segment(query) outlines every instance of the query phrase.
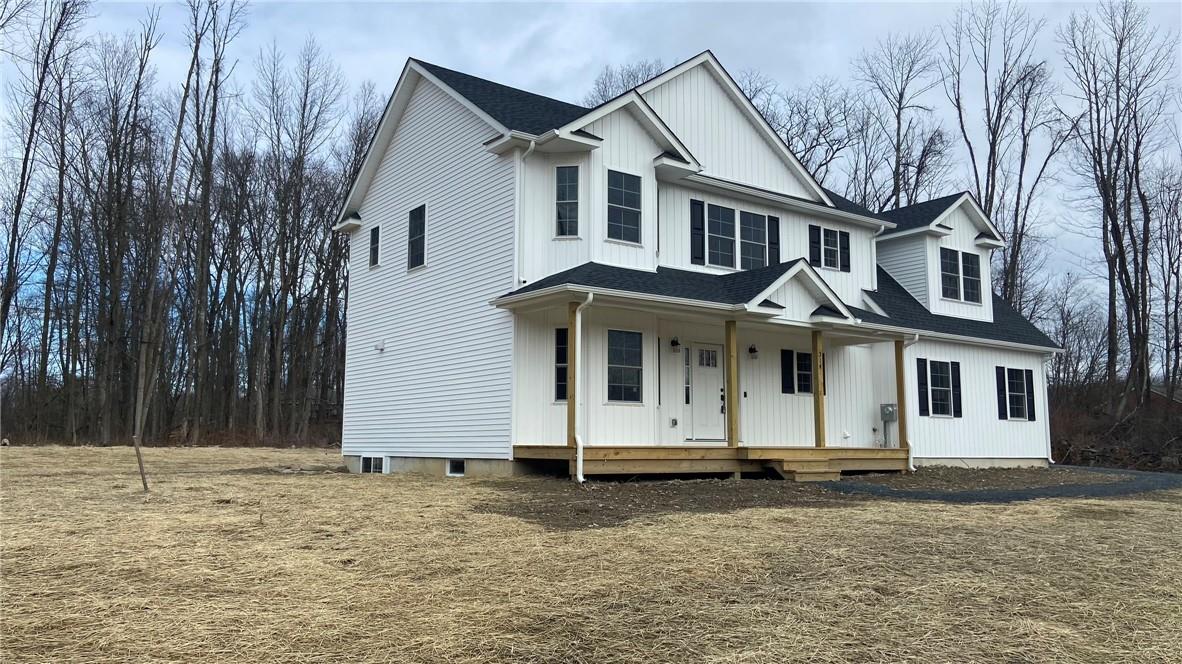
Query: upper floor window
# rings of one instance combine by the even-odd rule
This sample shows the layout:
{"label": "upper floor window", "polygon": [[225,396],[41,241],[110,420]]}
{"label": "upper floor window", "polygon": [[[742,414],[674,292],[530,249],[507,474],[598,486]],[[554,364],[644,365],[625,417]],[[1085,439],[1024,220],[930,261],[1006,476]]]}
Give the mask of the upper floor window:
{"label": "upper floor window", "polygon": [[641,180],[639,176],[608,170],[608,238],[635,243],[641,243]]}
{"label": "upper floor window", "polygon": [[608,379],[608,401],[619,402],[640,402],[642,398],[641,380],[642,376],[642,333],[632,331],[608,330],[608,355],[607,359]]}
{"label": "upper floor window", "polygon": [[735,225],[735,209],[710,204],[707,208],[707,243],[708,247],[707,256],[709,264],[724,267],[735,267],[734,247]]}
{"label": "upper floor window", "polygon": [[850,234],[846,231],[840,231],[815,225],[809,225],[809,261],[812,266],[840,270],[846,272],[851,272],[850,247]]}
{"label": "upper floor window", "polygon": [[578,166],[558,166],[556,170],[556,235],[561,237],[578,236]]}
{"label": "upper floor window", "polygon": [[768,238],[767,233],[768,223],[767,216],[748,212],[740,212],[740,266],[743,270],[760,268],[767,266],[767,252]]}
{"label": "upper floor window", "polygon": [[943,298],[977,303],[981,303],[981,278],[980,255],[941,247],[940,251],[941,293]]}
{"label": "upper floor window", "polygon": [[379,265],[380,240],[380,227],[376,226],[371,229],[369,239],[369,266],[374,267]]}
{"label": "upper floor window", "polygon": [[425,265],[425,237],[426,205],[421,205],[410,211],[408,227],[408,270]]}

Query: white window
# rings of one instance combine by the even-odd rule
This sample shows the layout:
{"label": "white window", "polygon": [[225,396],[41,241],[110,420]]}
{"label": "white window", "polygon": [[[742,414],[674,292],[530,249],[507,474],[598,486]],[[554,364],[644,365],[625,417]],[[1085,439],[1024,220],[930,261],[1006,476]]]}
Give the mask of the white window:
{"label": "white window", "polygon": [[425,239],[426,205],[420,205],[409,212],[408,219],[408,239],[407,243],[408,251],[408,270],[423,266],[425,262]]}
{"label": "white window", "polygon": [[461,459],[449,459],[447,462],[446,476],[451,477],[464,477],[465,473],[465,461]]}
{"label": "white window", "polygon": [[735,223],[735,209],[710,204],[707,208],[707,256],[709,264],[724,267],[735,267],[734,249]]}
{"label": "white window", "polygon": [[380,227],[376,226],[371,229],[369,240],[369,267],[375,267],[379,265],[380,239]]}
{"label": "white window", "polygon": [[827,268],[833,268],[835,269],[840,267],[840,254],[839,235],[836,230],[825,228],[823,231],[823,245],[822,249],[823,261],[823,266]]}
{"label": "white window", "polygon": [[641,243],[641,178],[637,176],[609,170],[608,175],[608,238],[633,243]]}
{"label": "white window", "polygon": [[569,237],[578,236],[578,166],[558,166],[556,170],[556,236],[563,237]]}
{"label": "white window", "polygon": [[363,456],[361,459],[361,473],[384,473],[384,457],[373,457]]}
{"label": "white window", "polygon": [[642,376],[642,336],[640,332],[614,330],[608,330],[608,356],[607,360],[608,378],[608,402],[642,402],[641,380]]}
{"label": "white window", "polygon": [[740,213],[740,267],[744,270],[761,268],[767,266],[767,231],[768,225],[766,216],[744,211]]}
{"label": "white window", "polygon": [[1023,420],[1028,418],[1027,407],[1027,399],[1025,371],[1021,369],[1008,368],[1007,375],[1008,418],[1013,419]]}
{"label": "white window", "polygon": [[943,298],[976,303],[980,303],[982,291],[981,277],[980,256],[972,253],[962,252],[947,248],[940,248],[941,292]]}
{"label": "white window", "polygon": [[555,328],[555,401],[566,401],[568,396],[568,369],[569,363],[568,328]]}
{"label": "white window", "polygon": [[953,416],[953,397],[951,363],[943,361],[934,361],[929,362],[930,370],[930,388],[931,410],[933,415]]}

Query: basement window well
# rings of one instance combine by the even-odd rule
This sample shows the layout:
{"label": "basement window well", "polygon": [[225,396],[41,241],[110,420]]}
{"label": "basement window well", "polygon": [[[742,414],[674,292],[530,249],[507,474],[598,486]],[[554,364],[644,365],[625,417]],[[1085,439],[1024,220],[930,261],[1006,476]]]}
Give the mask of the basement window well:
{"label": "basement window well", "polygon": [[384,473],[384,457],[367,457],[363,456],[361,459],[361,473]]}
{"label": "basement window well", "polygon": [[465,461],[461,459],[450,459],[447,461],[446,474],[449,477],[463,477],[465,474]]}

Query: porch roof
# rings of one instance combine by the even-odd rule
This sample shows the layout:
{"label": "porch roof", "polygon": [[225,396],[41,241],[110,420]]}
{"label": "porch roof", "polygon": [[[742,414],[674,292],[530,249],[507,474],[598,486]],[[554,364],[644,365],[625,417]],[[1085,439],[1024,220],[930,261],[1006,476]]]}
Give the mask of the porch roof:
{"label": "porch roof", "polygon": [[[573,285],[722,304],[739,305],[749,303],[804,259],[799,258],[783,263],[763,268],[719,275],[658,266],[655,271],[631,269],[590,262],[546,277],[502,296],[507,297],[522,295],[556,286]],[[779,304],[765,300],[760,306],[780,308]]]}

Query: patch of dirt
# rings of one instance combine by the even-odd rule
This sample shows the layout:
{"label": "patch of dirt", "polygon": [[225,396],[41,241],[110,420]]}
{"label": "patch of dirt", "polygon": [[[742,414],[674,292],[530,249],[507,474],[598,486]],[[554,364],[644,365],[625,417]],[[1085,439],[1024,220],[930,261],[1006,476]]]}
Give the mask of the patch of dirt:
{"label": "patch of dirt", "polygon": [[981,469],[930,466],[919,468],[913,473],[873,474],[847,477],[843,480],[882,485],[899,490],[940,491],[961,491],[1025,489],[1077,485],[1105,484],[1126,481],[1131,477],[1124,474],[1090,471],[1077,468],[1059,467],[1043,468]]}
{"label": "patch of dirt", "polygon": [[615,527],[630,522],[672,513],[726,513],[753,508],[799,507],[810,508],[832,508],[863,502],[867,497],[836,494],[819,485],[790,482],[771,479],[707,479],[640,481],[614,481],[594,480],[581,485],[569,480],[540,479],[485,482],[497,490],[495,499],[476,505],[475,511],[519,518],[553,530]]}

